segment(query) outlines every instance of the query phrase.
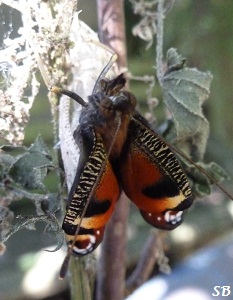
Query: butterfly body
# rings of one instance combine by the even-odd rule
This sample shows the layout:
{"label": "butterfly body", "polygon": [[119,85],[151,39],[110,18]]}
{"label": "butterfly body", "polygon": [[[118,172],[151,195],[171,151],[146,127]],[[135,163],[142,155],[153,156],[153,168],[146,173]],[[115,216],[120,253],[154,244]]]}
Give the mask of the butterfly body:
{"label": "butterfly body", "polygon": [[130,93],[122,90],[125,84],[125,79],[122,74],[112,80],[101,80],[99,91],[89,96],[89,102],[83,107],[80,117],[80,124],[75,133],[75,137],[80,147],[80,159],[77,173],[68,198],[68,209],[63,224],[68,246],[72,247],[73,255],[85,255],[94,250],[102,240],[105,226],[112,214],[116,202],[122,189],[139,209],[144,219],[153,226],[164,229],[173,229],[181,223],[183,211],[189,207],[192,203],[191,191],[187,180],[176,157],[163,140],[152,130],[147,122],[136,110],[136,98]]}

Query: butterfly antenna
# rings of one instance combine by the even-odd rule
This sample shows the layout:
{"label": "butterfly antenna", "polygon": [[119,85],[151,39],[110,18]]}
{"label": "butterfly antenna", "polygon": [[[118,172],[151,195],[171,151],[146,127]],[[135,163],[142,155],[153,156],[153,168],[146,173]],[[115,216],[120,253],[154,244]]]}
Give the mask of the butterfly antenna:
{"label": "butterfly antenna", "polygon": [[95,94],[99,88],[99,86],[101,79],[105,78],[107,73],[108,73],[109,69],[110,70],[117,59],[117,55],[115,54],[113,54],[110,59],[108,63],[104,68],[97,79],[95,85],[93,89],[92,94]]}
{"label": "butterfly antenna", "polygon": [[58,94],[62,94],[67,96],[71,98],[81,105],[82,106],[87,106],[87,103],[77,94],[71,91],[57,87],[58,86],[52,86],[50,90],[50,91]]}
{"label": "butterfly antenna", "polygon": [[[50,89],[50,91],[58,94],[62,94],[67,96],[71,98],[84,107],[88,105],[79,95],[69,90],[63,89],[56,86],[52,86]],[[93,89],[92,94],[96,93],[99,88],[99,86],[101,79],[103,79],[111,68],[117,59],[117,55],[115,54],[113,54],[110,59],[108,63],[102,71],[97,80]]]}

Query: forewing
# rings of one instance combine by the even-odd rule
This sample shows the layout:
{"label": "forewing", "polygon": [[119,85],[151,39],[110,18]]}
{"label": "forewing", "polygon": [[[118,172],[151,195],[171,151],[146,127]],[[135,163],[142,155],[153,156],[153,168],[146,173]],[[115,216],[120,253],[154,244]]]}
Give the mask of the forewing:
{"label": "forewing", "polygon": [[[80,168],[77,172],[78,175],[75,180],[68,199],[69,205],[67,212],[64,219],[62,227],[65,232],[68,245],[73,247],[73,254],[78,255],[85,255],[91,252],[99,245],[102,240],[105,226],[111,215],[114,208],[115,203],[119,196],[119,186],[106,153],[101,136],[93,132],[93,139],[92,150],[89,155],[83,155],[87,157],[86,161],[82,160]],[[73,242],[75,238],[75,244]]]}

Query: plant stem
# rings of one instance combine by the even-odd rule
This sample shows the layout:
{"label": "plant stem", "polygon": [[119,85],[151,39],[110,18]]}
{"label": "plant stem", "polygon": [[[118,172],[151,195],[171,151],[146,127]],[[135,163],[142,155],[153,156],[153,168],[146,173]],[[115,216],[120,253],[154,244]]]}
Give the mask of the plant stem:
{"label": "plant stem", "polygon": [[72,277],[71,278],[70,286],[71,290],[71,299],[74,300],[91,300],[92,298],[92,294],[90,282],[87,272],[84,265],[85,263],[85,258],[80,258],[78,259],[72,256],[70,262],[69,270]]}
{"label": "plant stem", "polygon": [[118,57],[117,63],[119,68],[125,68],[127,65],[126,36],[125,33],[124,3],[124,0],[97,0],[98,18],[98,24],[100,41],[114,50]]}
{"label": "plant stem", "polygon": [[[102,244],[102,250],[98,268],[98,272],[96,298],[98,300],[121,300],[124,298],[125,282],[126,237],[126,230],[128,214],[128,202],[125,195],[121,195],[116,206],[114,213],[110,221],[106,227],[104,240]],[[123,6],[124,0],[97,0],[98,10],[98,18],[100,41],[114,50],[118,57],[117,63],[120,70],[126,68],[127,64],[126,47],[124,11]]]}
{"label": "plant stem", "polygon": [[147,280],[151,274],[154,268],[156,261],[158,264],[159,258],[163,255],[164,257],[163,246],[163,237],[167,235],[163,233],[162,232],[157,230],[153,230],[146,242],[146,243],[143,249],[136,267],[133,272],[127,280],[126,287],[127,285],[126,295],[130,294]]}

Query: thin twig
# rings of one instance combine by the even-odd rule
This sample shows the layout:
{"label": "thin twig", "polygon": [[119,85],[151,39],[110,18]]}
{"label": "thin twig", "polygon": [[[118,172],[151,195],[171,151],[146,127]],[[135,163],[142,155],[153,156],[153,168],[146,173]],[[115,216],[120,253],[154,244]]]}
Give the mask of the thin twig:
{"label": "thin twig", "polygon": [[97,291],[96,300],[121,300],[124,298],[125,288],[125,271],[126,249],[126,231],[127,221],[129,210],[129,202],[126,196],[122,194],[116,205],[114,213],[106,228],[105,233],[105,237],[102,244],[101,256],[99,262],[98,268],[97,287]]}
{"label": "thin twig", "polygon": [[153,230],[146,243],[144,248],[141,253],[139,262],[138,262],[137,266],[127,281],[126,286],[127,287],[126,294],[127,295],[131,294],[134,290],[140,286],[148,279],[152,272],[155,264],[156,262],[159,263],[159,260],[163,262],[167,260],[162,259],[165,257],[163,249],[163,239],[164,233],[161,233],[163,232],[157,230]]}
{"label": "thin twig", "polygon": [[101,42],[109,47],[117,54],[118,58],[117,62],[120,70],[125,68],[127,65],[126,37],[125,32],[124,7],[124,0],[97,0],[98,18],[98,24],[100,40]]}
{"label": "thin twig", "polygon": [[157,24],[157,28],[156,41],[157,39],[156,48],[156,71],[158,80],[160,84],[161,85],[163,74],[163,43],[164,27],[163,29],[164,21],[164,0],[158,0],[158,6],[157,11],[158,9]]}
{"label": "thin twig", "polygon": [[[126,231],[128,212],[128,202],[125,196],[121,196],[117,204],[112,218],[106,227],[104,240],[102,244],[102,250],[98,268],[97,289],[97,300],[121,300],[124,298],[125,280],[126,238]],[[115,51],[118,56],[118,60],[117,60],[119,69],[123,69],[127,66],[126,51],[125,30],[124,25],[123,0],[97,0],[98,8],[99,32],[101,41]]]}

